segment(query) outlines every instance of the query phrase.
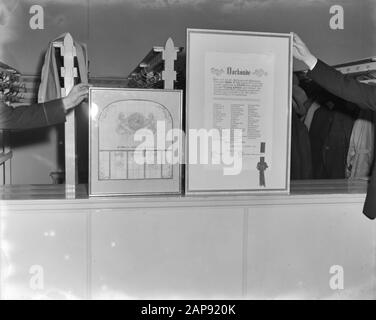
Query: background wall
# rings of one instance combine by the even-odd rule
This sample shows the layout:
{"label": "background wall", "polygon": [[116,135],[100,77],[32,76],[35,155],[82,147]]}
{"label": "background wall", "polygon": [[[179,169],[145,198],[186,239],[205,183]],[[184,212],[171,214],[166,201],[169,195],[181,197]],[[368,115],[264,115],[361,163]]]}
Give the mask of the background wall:
{"label": "background wall", "polygon": [[[61,34],[68,31],[78,40],[88,44],[91,77],[126,77],[150,49],[154,45],[162,45],[170,35],[178,46],[185,46],[186,28],[209,28],[277,32],[297,32],[307,43],[314,53],[329,63],[333,64],[376,55],[376,43],[373,34],[376,12],[376,0],[210,0],[0,0],[0,60],[16,68],[25,75],[36,75],[40,72],[43,53],[49,42]],[[49,173],[54,170],[54,162],[45,146],[51,142],[43,131],[30,134],[34,137],[26,145],[23,134],[15,138],[15,151],[13,163],[13,183],[50,183]],[[331,30],[329,26],[330,8],[334,5],[340,5],[344,7],[345,21],[344,30]],[[31,5],[40,4],[44,9],[44,30],[32,30],[29,25],[29,21],[32,16],[29,12]],[[27,166],[34,168],[31,175],[25,172],[26,159],[28,159]],[[296,63],[295,69],[303,68],[301,64]]]}
{"label": "background wall", "polygon": [[[153,45],[162,45],[171,35],[178,46],[185,46],[185,38],[186,28],[210,28],[275,32],[297,32],[308,43],[315,53],[330,63],[338,63],[375,54],[375,41],[371,31],[375,24],[376,0],[370,0],[194,0],[0,0],[0,29],[2,49],[0,59],[17,68],[24,74],[39,74],[41,54],[49,42],[63,32],[69,31],[76,39],[88,43],[91,75],[96,76],[126,76]],[[33,4],[42,5],[45,13],[45,30],[31,30],[29,26],[30,15],[29,10]],[[330,9],[334,4],[343,6],[345,14],[345,30],[333,30],[329,29]]]}

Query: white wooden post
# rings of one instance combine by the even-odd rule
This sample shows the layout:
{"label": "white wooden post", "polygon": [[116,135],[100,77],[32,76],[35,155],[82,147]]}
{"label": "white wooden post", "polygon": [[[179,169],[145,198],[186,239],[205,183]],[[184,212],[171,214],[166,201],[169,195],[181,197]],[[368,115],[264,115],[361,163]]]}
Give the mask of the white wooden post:
{"label": "white wooden post", "polygon": [[[67,114],[65,126],[65,174],[66,196],[68,198],[75,198],[76,194],[76,187],[78,183],[78,173],[76,151],[76,134],[75,111],[73,110]],[[77,70],[74,66],[74,57],[76,56],[76,52],[72,36],[68,33],[65,37],[63,43],[57,46],[61,46],[61,54],[64,59],[64,67],[61,68],[61,75],[64,79],[64,88],[62,88],[62,97],[66,96],[71,91],[74,86],[74,78],[78,76]]]}
{"label": "white wooden post", "polygon": [[176,73],[174,63],[176,59],[177,61],[177,54],[180,50],[181,49],[175,47],[172,39],[170,38],[169,38],[166,43],[165,47],[162,52],[162,59],[163,59],[165,63],[165,67],[162,73],[162,78],[164,81],[164,88],[167,89],[174,89],[174,83],[176,80]]}
{"label": "white wooden post", "polygon": [[0,185],[9,185],[12,183],[11,174],[11,162],[12,154],[9,141],[9,132],[2,131],[2,133],[0,130]]}

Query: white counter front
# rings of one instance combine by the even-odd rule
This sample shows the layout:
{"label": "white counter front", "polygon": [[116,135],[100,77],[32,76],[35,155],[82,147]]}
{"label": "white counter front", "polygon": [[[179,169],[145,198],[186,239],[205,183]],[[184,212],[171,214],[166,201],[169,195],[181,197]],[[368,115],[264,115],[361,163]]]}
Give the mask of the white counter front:
{"label": "white counter front", "polygon": [[[80,186],[77,199],[65,199],[64,186],[10,186],[2,188],[0,204],[1,218],[1,295],[2,299],[17,298],[199,298],[265,298],[269,299],[282,298],[334,299],[341,298],[376,298],[376,222],[369,220],[361,213],[365,195],[365,182],[344,183],[340,180],[329,185],[319,181],[314,184],[293,183],[291,195],[245,196],[175,196],[87,198],[86,186]],[[334,271],[343,271],[343,290],[333,290],[333,276],[342,276]]]}

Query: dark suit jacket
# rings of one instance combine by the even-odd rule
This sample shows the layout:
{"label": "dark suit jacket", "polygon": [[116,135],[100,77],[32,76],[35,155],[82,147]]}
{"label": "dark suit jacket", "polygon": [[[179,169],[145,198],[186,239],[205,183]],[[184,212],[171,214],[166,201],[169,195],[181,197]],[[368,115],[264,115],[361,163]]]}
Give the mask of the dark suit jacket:
{"label": "dark suit jacket", "polygon": [[18,130],[36,128],[49,126],[65,122],[65,112],[62,101],[63,100],[59,99],[44,103],[27,106],[22,106],[15,108],[10,107],[0,101],[0,130]]}
{"label": "dark suit jacket", "polygon": [[[376,87],[358,82],[358,81],[348,76],[344,75],[340,72],[319,60],[313,70],[307,74],[311,78],[321,86],[333,94],[346,100],[352,102],[365,109],[370,109],[376,112]],[[372,178],[368,188],[367,197],[363,212],[369,219],[376,219],[376,170],[374,166]]]}
{"label": "dark suit jacket", "polygon": [[312,179],[313,177],[311,148],[311,144],[308,130],[306,126],[299,118],[294,109],[292,112],[292,127],[291,150],[291,180],[297,180]]}
{"label": "dark suit jacket", "polygon": [[354,124],[354,119],[345,113],[330,109],[322,105],[315,113],[310,127],[309,134],[311,143],[311,147],[313,175],[314,179],[345,179],[349,146]]}

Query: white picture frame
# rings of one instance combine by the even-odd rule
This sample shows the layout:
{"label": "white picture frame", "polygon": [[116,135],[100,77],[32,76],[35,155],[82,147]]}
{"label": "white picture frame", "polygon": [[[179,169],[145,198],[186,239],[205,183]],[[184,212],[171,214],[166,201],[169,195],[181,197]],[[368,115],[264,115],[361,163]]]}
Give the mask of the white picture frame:
{"label": "white picture frame", "polygon": [[[182,194],[182,176],[181,163],[174,164],[166,163],[165,158],[168,147],[162,152],[156,142],[155,149],[143,151],[150,155],[155,155],[155,164],[148,164],[142,165],[137,163],[135,155],[141,142],[135,142],[136,131],[145,129],[156,134],[156,125],[164,121],[169,129],[182,129],[182,100],[183,94],[181,90],[148,89],[118,88],[110,88],[90,87],[89,92],[89,106],[90,110],[89,131],[89,197],[99,196],[146,195],[155,194]],[[183,141],[179,141],[178,152],[183,152]],[[163,160],[164,165],[156,160],[158,154]]]}
{"label": "white picture frame", "polygon": [[[292,99],[292,34],[193,29],[187,29],[187,43],[186,128],[187,132],[186,153],[185,188],[186,194],[262,194],[277,193],[288,194],[290,190],[291,111]],[[242,171],[237,174],[224,174],[225,165],[192,161],[191,156],[197,146],[191,146],[195,141],[189,131],[202,129],[226,129],[242,131]],[[261,144],[257,152],[257,143]]]}

